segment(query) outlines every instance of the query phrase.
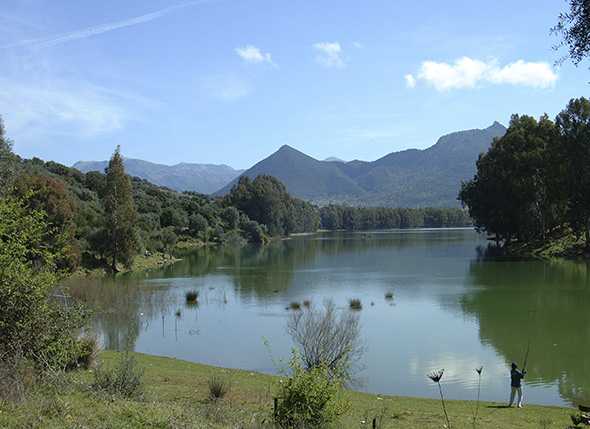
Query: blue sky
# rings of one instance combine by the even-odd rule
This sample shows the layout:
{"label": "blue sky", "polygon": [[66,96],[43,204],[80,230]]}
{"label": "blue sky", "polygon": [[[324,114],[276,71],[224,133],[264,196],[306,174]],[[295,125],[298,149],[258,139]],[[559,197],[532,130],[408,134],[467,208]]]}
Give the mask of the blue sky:
{"label": "blue sky", "polygon": [[69,165],[78,160],[107,159],[119,143],[125,156],[170,164],[180,162],[224,163],[239,168],[247,168],[286,143],[319,159],[334,155],[344,159],[373,160],[395,150],[430,147],[440,135],[461,129],[484,128],[496,120],[507,124],[511,113],[556,115],[571,97],[587,96],[590,73],[586,64],[553,66],[559,54],[550,49],[558,40],[548,32],[567,3],[557,0],[434,1],[348,0],[213,0],[191,1],[141,0],[103,0],[99,2],[72,0],[4,0],[0,15],[0,112],[18,154],[56,160]]}

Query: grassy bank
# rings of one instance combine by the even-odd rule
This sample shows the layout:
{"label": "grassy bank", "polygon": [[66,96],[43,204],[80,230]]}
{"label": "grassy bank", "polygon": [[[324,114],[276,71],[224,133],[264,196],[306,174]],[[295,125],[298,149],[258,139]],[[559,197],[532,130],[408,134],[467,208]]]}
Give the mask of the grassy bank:
{"label": "grassy bank", "polygon": [[543,259],[557,258],[580,259],[590,259],[590,251],[586,246],[584,239],[577,239],[570,231],[566,231],[561,234],[548,238],[544,241],[538,241],[522,243],[517,242],[509,244],[506,251],[512,256],[540,258]]}
{"label": "grassy bank", "polygon": [[[130,268],[126,268],[122,265],[118,265],[119,272],[116,274],[123,274],[133,272],[142,272],[162,268],[182,260],[173,256],[158,252],[156,252],[149,255],[136,255]],[[88,268],[81,267],[71,274],[70,278],[101,277],[112,273],[109,267],[102,267],[90,269]]]}
{"label": "grassy bank", "polygon": [[[145,394],[142,400],[123,399],[92,392],[88,386],[93,377],[91,371],[79,371],[71,374],[68,382],[59,388],[40,390],[20,405],[0,403],[0,427],[13,428],[29,427],[44,428],[261,428],[263,420],[270,421],[273,399],[280,378],[246,371],[224,369],[167,358],[136,354],[137,361],[144,369]],[[432,399],[380,396],[349,391],[345,394],[351,400],[352,408],[335,427],[342,428],[370,428],[372,419],[376,417],[381,423],[378,428],[443,428],[443,418],[440,402]],[[481,406],[477,428],[567,428],[572,410],[557,407],[527,406],[523,409],[501,408],[496,404],[484,402]],[[475,404],[469,401],[449,401],[447,406],[453,428],[473,428],[472,415]],[[225,398],[216,402],[209,400],[208,380],[213,376],[222,377],[231,383],[230,391]],[[112,365],[117,353],[103,352],[101,358],[105,365]]]}

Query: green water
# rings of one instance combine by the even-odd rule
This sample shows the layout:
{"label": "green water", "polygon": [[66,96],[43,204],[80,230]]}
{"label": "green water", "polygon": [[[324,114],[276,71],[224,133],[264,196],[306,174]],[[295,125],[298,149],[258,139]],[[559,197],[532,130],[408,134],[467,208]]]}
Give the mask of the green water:
{"label": "green water", "polygon": [[[360,313],[362,341],[366,347],[356,375],[356,389],[377,393],[435,397],[437,393],[425,374],[435,369],[445,368],[444,387],[450,399],[473,399],[477,383],[475,368],[483,365],[482,400],[506,401],[508,394],[510,361],[522,363],[529,342],[528,374],[525,385],[525,397],[528,402],[547,404],[590,403],[590,272],[588,263],[568,261],[551,262],[495,259],[486,255],[487,242],[472,230],[410,230],[367,233],[329,233],[297,237],[265,247],[203,249],[185,256],[184,260],[170,267],[147,274],[91,281],[83,280],[70,284],[73,295],[81,297],[96,309],[95,328],[105,348],[121,350],[128,346],[137,351],[217,365],[274,373],[282,368],[293,344],[285,329],[289,302],[308,300],[317,305],[330,298],[345,312],[350,298],[360,298],[364,307]],[[194,288],[200,291],[199,307],[186,307],[184,293]],[[386,292],[394,292],[393,301],[385,299]]]}

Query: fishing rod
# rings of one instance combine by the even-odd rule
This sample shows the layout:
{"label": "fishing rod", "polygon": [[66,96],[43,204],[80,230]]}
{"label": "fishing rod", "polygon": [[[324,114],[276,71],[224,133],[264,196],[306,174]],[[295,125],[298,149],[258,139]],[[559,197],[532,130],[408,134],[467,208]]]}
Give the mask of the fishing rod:
{"label": "fishing rod", "polygon": [[525,372],[528,361],[528,357],[529,357],[531,341],[530,336],[529,337],[525,354],[522,367],[522,370]]}
{"label": "fishing rod", "polygon": [[535,309],[530,312],[531,316],[530,320],[529,331],[527,342],[527,346],[524,357],[523,361],[522,370],[525,371],[528,363],[529,353],[530,355],[531,339],[531,332],[533,328],[534,324],[534,318],[536,315],[536,306]]}

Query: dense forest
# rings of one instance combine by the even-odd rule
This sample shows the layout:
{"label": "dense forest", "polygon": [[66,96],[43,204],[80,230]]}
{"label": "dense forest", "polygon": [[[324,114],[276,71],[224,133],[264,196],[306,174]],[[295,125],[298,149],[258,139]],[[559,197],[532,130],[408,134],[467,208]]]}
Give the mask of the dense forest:
{"label": "dense forest", "polygon": [[459,197],[468,210],[477,228],[486,232],[499,243],[506,244],[513,242],[542,242],[571,233],[576,239],[583,240],[586,247],[590,246],[590,101],[583,97],[578,99],[572,99],[553,121],[546,114],[537,119],[524,115],[513,115],[506,135],[494,142],[488,152],[480,156],[477,162],[477,173],[473,179],[463,184]]}
{"label": "dense forest", "polygon": [[[0,191],[3,197],[15,197],[32,210],[42,210],[51,229],[51,240],[56,246],[58,241],[66,246],[57,264],[60,269],[72,271],[80,266],[91,267],[107,264],[116,269],[116,263],[129,265],[135,254],[161,251],[169,253],[179,239],[203,243],[252,242],[263,243],[269,240],[269,230],[267,226],[250,217],[230,204],[233,193],[225,199],[216,199],[190,192],[180,193],[154,185],[144,180],[127,176],[124,172],[121,155],[117,149],[106,170],[106,174],[95,172],[84,173],[51,161],[47,162],[34,158],[29,160],[21,159],[11,151],[11,143],[5,135],[3,126],[0,126]],[[267,200],[260,202],[260,206],[276,204],[289,195],[280,195],[277,200],[269,193]],[[257,183],[261,186],[269,178],[261,178]],[[297,206],[305,203],[289,199]],[[272,234],[283,232],[273,230]]]}
{"label": "dense forest", "polygon": [[23,159],[14,154],[1,124],[0,137],[2,144],[0,185],[3,193],[17,198],[31,209],[43,211],[51,228],[50,240],[53,246],[62,245],[64,250],[56,262],[60,270],[73,271],[79,267],[90,268],[104,267],[117,272],[117,266],[130,266],[135,255],[156,252],[171,253],[178,242],[197,244],[223,244],[266,243],[273,237],[280,237],[295,233],[314,232],[321,228],[331,230],[362,230],[394,228],[464,226],[471,223],[464,209],[418,209],[362,208],[332,205],[321,208],[289,195],[284,185],[274,177],[262,175],[252,179],[242,176],[225,197],[212,197],[192,192],[181,193],[152,184],[142,179],[129,177],[125,172],[121,153],[117,148],[103,173],[97,172],[84,173],[52,161],[46,162],[37,158]]}
{"label": "dense forest", "polygon": [[471,226],[472,222],[465,210],[454,208],[398,208],[374,207],[376,208],[329,205],[321,208],[320,207],[321,227],[328,230],[371,230],[401,228],[414,228],[421,227],[430,228]]}

